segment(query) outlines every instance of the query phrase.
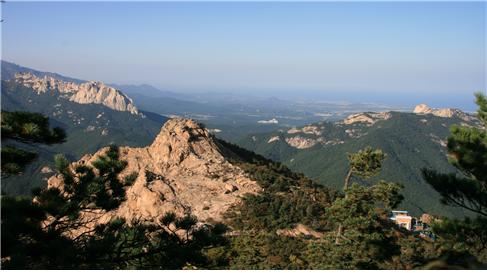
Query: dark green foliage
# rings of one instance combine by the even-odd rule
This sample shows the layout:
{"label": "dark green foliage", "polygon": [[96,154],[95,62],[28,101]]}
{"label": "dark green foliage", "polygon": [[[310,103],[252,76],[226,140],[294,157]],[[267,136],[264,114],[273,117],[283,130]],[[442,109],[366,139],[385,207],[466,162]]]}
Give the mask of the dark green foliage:
{"label": "dark green foliage", "polygon": [[44,202],[48,203],[54,200],[58,200],[63,204],[58,204],[55,209],[57,213],[47,210],[52,216],[76,215],[81,211],[93,205],[97,207],[108,211],[114,209],[119,206],[121,202],[125,200],[124,180],[120,180],[118,177],[120,173],[126,166],[126,162],[118,160],[118,147],[110,146],[105,154],[91,164],[96,168],[96,175],[92,168],[84,165],[77,166],[72,170],[68,164],[68,162],[63,156],[57,156],[55,160],[55,164],[63,178],[64,184],[62,193],[58,188],[47,189],[38,196],[40,203]]}
{"label": "dark green foliage", "polygon": [[[369,146],[364,149],[360,150],[357,152],[348,154],[349,165],[349,169],[347,175],[345,178],[344,188],[345,194],[344,200],[348,198],[347,194],[349,186],[350,180],[355,176],[365,179],[365,178],[369,178],[379,173],[381,169],[383,160],[384,160],[385,156],[382,151],[378,149],[374,150]],[[342,237],[343,223],[340,223],[338,227],[335,242],[338,246]],[[386,188],[389,184],[381,182],[377,185],[381,185]],[[399,200],[394,206],[396,206],[402,199],[402,195]],[[394,191],[394,193],[398,195],[398,191]]]}
{"label": "dark green foliage", "polygon": [[299,238],[294,238],[281,236],[263,231],[258,231],[254,234],[242,234],[238,236],[231,237],[231,242],[229,246],[224,247],[221,255],[225,257],[225,261],[224,268],[235,269],[245,269],[249,270],[260,269],[304,269],[308,268],[304,257],[304,253],[306,246],[306,240]]}
{"label": "dark green foliage", "polygon": [[477,114],[480,120],[485,124],[487,123],[487,99],[485,95],[480,92],[478,92],[475,94],[476,98],[476,102],[479,108],[477,112]]}
{"label": "dark green foliage", "polygon": [[382,167],[382,163],[385,157],[384,153],[380,150],[374,150],[369,146],[364,149],[359,151],[355,153],[350,153],[347,155],[349,163],[351,173],[358,176],[362,178],[369,178],[379,173]]}
{"label": "dark green foliage", "polygon": [[466,176],[476,180],[485,187],[487,182],[487,132],[486,128],[487,124],[487,100],[483,94],[477,92],[476,96],[477,100],[476,101],[479,106],[478,116],[482,123],[483,127],[482,129],[473,127],[458,126],[456,125],[451,127],[451,135],[448,139],[448,150],[450,157],[450,162]]}
{"label": "dark green foliage", "polygon": [[[232,164],[237,164],[262,186],[264,190],[261,194],[245,197],[243,203],[228,214],[229,224],[233,231],[230,245],[223,248],[213,249],[209,255],[214,259],[213,268],[254,269],[411,269],[422,265],[436,254],[431,244],[398,227],[388,219],[388,212],[402,201],[400,191],[402,187],[396,184],[380,181],[369,187],[354,183],[346,192],[346,197],[319,185],[299,174],[295,174],[282,165],[268,160],[225,142],[219,143],[246,161],[235,160]],[[351,165],[357,177],[363,179],[379,172],[384,156],[381,151],[366,148],[351,156]],[[276,234],[278,230],[289,230],[295,227],[300,223],[322,234],[322,238],[307,236],[288,237]],[[343,222],[342,240],[338,246],[335,242],[336,227]],[[423,253],[410,252],[411,249],[423,250]],[[367,181],[357,180],[362,184]]]}
{"label": "dark green foliage", "polygon": [[[15,112],[1,111],[1,134],[3,142],[10,141],[31,144],[35,143],[44,144],[48,144],[61,143],[65,141],[66,137],[64,130],[58,127],[50,129],[49,119],[41,114],[25,112]],[[20,174],[28,164],[32,162],[37,156],[36,152],[26,151],[10,144],[2,146],[1,155],[1,159],[2,177],[5,178],[10,175]]]}
{"label": "dark green foliage", "polygon": [[[191,218],[197,220],[191,216],[186,216],[181,218],[175,217],[171,221],[163,223],[162,226],[153,224],[134,222],[128,225],[122,219],[116,219],[105,225],[99,225],[93,235],[89,236],[89,242],[81,257],[88,263],[88,268],[97,269],[181,269],[189,265],[197,267],[206,266],[209,262],[204,253],[205,249],[223,245],[227,243],[223,235],[226,231],[225,227],[221,225],[210,226],[206,225],[198,227],[195,221],[186,221]],[[178,227],[178,223],[185,223],[184,227]]]}
{"label": "dark green foliage", "polygon": [[437,257],[437,252],[434,243],[425,240],[418,236],[416,236],[406,233],[402,233],[405,231],[401,229],[401,232],[393,231],[394,240],[396,240],[396,245],[399,246],[400,251],[400,255],[395,255],[389,260],[382,263],[380,267],[385,269],[404,270],[417,269],[421,268],[429,261],[433,258]]}
{"label": "dark green foliage", "polygon": [[425,266],[421,267],[421,269],[432,270],[456,270],[460,271],[471,270],[485,270],[486,266],[481,263],[474,257],[466,252],[449,251],[438,258],[433,258],[429,260]]}
{"label": "dark green foliage", "polygon": [[313,228],[322,227],[326,227],[326,219],[322,217],[319,212],[321,211],[335,199],[336,191],[331,191],[307,178],[303,175],[292,172],[282,164],[268,160],[249,151],[239,148],[239,147],[220,140],[220,144],[242,158],[243,160],[236,160],[232,162],[240,167],[265,190],[260,195],[249,195],[244,198],[244,203],[228,214],[232,227],[239,229],[260,229],[269,231],[281,228],[287,228],[299,223],[306,224]]}
{"label": "dark green foliage", "polygon": [[41,223],[46,220],[47,215],[42,208],[32,203],[30,199],[15,197],[2,196],[1,199],[2,220],[1,225],[1,232],[2,238],[1,243],[2,269],[18,269],[22,268],[39,269],[56,269],[58,266],[75,262],[75,250],[70,240],[61,236],[56,232],[46,232],[41,227]]}
{"label": "dark green foliage", "polygon": [[[354,183],[348,188],[348,183],[354,175],[361,178],[368,178],[380,172],[384,155],[381,150],[374,150],[369,147],[348,156],[350,167],[349,171],[345,179],[344,196],[337,198],[330,207],[326,208],[325,217],[333,224],[336,232],[327,232],[321,239],[309,241],[305,256],[310,268],[317,269],[410,269],[424,263],[427,257],[435,254],[432,250],[419,255],[415,255],[409,251],[409,247],[415,249],[427,249],[427,241],[417,240],[407,232],[398,228],[395,224],[388,219],[389,212],[399,204],[403,198],[399,191],[403,188],[397,184],[380,181],[368,187]],[[403,247],[406,242],[408,247]]]}
{"label": "dark green foliage", "polygon": [[487,217],[487,192],[484,186],[473,179],[461,177],[455,174],[440,174],[435,171],[426,169],[423,171],[423,175],[426,181],[432,185],[435,189],[439,191],[442,197],[442,202],[449,205],[458,206]]}
{"label": "dark green foliage", "polygon": [[487,100],[483,94],[477,92],[476,101],[479,106],[478,116],[484,127],[452,126],[451,135],[448,139],[448,150],[451,163],[460,170],[463,176],[459,176],[453,173],[443,174],[433,170],[423,169],[424,179],[441,194],[442,201],[449,205],[461,207],[475,213],[476,219],[466,218],[462,220],[456,220],[444,219],[433,226],[434,230],[440,237],[440,241],[444,246],[442,250],[444,257],[451,255],[472,255],[482,262],[487,264],[487,235],[486,231],[487,217],[487,120]]}
{"label": "dark green foliage", "polygon": [[484,217],[480,217],[473,219],[467,218],[463,220],[453,219],[445,219],[442,221],[435,224],[434,227],[435,232],[440,235],[440,251],[448,253],[454,252],[463,253],[470,253],[477,257],[480,261],[487,262],[487,219]]}
{"label": "dark green foliage", "polygon": [[14,112],[2,111],[1,121],[2,139],[11,139],[23,142],[36,143],[43,143],[47,144],[60,143],[66,141],[66,134],[61,128],[57,127],[50,129],[49,124],[49,119],[42,114],[25,112]]}
{"label": "dark green foliage", "polygon": [[[446,140],[449,134],[449,126],[456,124],[466,123],[472,126],[477,126],[476,122],[467,122],[457,117],[445,118],[429,115],[419,115],[411,113],[391,112],[391,117],[386,120],[380,120],[372,125],[363,123],[343,124],[328,122],[312,124],[320,128],[322,134],[318,136],[301,133],[291,134],[276,131],[272,133],[253,134],[238,142],[238,144],[268,158],[281,162],[294,171],[300,172],[320,183],[334,189],[343,190],[343,180],[349,169],[349,164],[346,155],[368,146],[380,149],[388,156],[383,164],[381,173],[371,179],[372,183],[382,179],[388,181],[400,181],[404,186],[402,193],[405,198],[400,207],[409,211],[414,215],[419,215],[425,212],[429,214],[462,217],[468,213],[466,210],[444,205],[439,201],[440,195],[429,185],[423,179],[421,169],[426,167],[440,171],[461,174],[448,161],[445,148],[440,144],[440,140]],[[284,139],[296,136],[314,139],[323,138],[328,141],[337,140],[344,141],[344,144],[319,144],[307,149],[297,149],[287,144]],[[361,136],[357,138],[347,135],[346,130],[355,130],[360,132]],[[268,143],[269,139],[274,136],[279,136],[281,140]]]}
{"label": "dark green foliage", "polygon": [[208,255],[214,259],[213,268],[250,269],[308,269],[304,255],[307,245],[306,238],[281,236],[276,234],[278,229],[293,229],[298,223],[320,231],[328,230],[331,225],[323,213],[326,207],[330,205],[335,198],[336,192],[315,183],[301,174],[294,173],[282,164],[273,162],[251,152],[229,143],[222,141],[218,141],[226,150],[233,152],[229,156],[235,158],[232,163],[240,167],[264,189],[259,195],[247,195],[241,204],[231,210],[227,214],[227,218],[235,236],[231,236],[231,245],[218,249],[213,249]]}
{"label": "dark green foliage", "polygon": [[125,186],[129,186],[133,185],[133,184],[137,178],[138,177],[138,173],[136,172],[132,172],[131,174],[127,175],[124,179],[123,185]]}
{"label": "dark green foliage", "polygon": [[374,269],[389,268],[395,257],[401,256],[401,248],[398,241],[400,233],[392,222],[388,220],[388,211],[396,205],[401,198],[399,194],[400,186],[393,184],[380,182],[370,187],[361,186],[355,183],[346,192],[346,197],[337,199],[326,211],[326,216],[334,223],[343,225],[344,229],[341,234],[340,244],[336,244],[335,234],[329,233],[323,238],[317,241],[310,242],[307,254],[310,267],[318,269]]}
{"label": "dark green foliage", "polygon": [[24,167],[25,166],[33,161],[38,155],[35,153],[22,150],[10,145],[7,145],[1,148],[1,155],[2,167],[1,165],[2,173],[2,177],[9,176],[7,175],[17,174],[21,173]]}

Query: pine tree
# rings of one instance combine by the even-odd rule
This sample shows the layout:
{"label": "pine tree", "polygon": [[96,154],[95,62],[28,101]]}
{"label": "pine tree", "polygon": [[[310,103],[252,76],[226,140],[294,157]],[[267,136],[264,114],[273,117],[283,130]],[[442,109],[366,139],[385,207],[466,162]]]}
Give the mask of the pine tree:
{"label": "pine tree", "polygon": [[311,268],[318,269],[373,269],[388,268],[384,265],[391,260],[393,256],[399,256],[402,252],[395,236],[396,228],[388,218],[388,211],[401,202],[402,197],[399,193],[401,186],[381,181],[369,187],[353,183],[346,191],[346,197],[337,199],[326,212],[328,218],[344,226],[340,243],[335,245],[333,233],[329,233],[322,239],[310,242],[307,254],[307,258]]}
{"label": "pine tree", "polygon": [[401,255],[401,250],[397,240],[397,228],[388,218],[389,211],[398,205],[404,199],[400,193],[402,186],[392,183],[381,181],[369,187],[360,185],[356,183],[351,183],[353,178],[367,179],[379,173],[385,156],[381,150],[373,150],[370,146],[348,156],[350,167],[345,179],[344,188],[344,196],[336,199],[326,211],[326,217],[339,225],[336,233],[328,233],[324,238],[310,243],[307,252],[307,260],[311,268],[318,269],[374,269],[390,267],[391,259]]}
{"label": "pine tree", "polygon": [[61,143],[65,141],[66,137],[64,130],[58,127],[50,129],[48,118],[38,113],[20,112],[15,112],[1,111],[1,121],[2,141],[7,144],[3,145],[1,151],[1,165],[2,177],[21,173],[26,166],[36,158],[36,153],[18,148],[13,144],[18,142],[30,145],[35,144],[49,144]]}
{"label": "pine tree", "polygon": [[[344,186],[345,198],[347,198],[347,191],[351,180],[353,176],[356,176],[364,179],[369,178],[377,174],[380,170],[385,156],[382,151],[378,149],[374,150],[370,147],[366,147],[365,149],[361,150],[356,153],[348,154],[349,166],[349,170],[346,176]],[[342,231],[343,227],[341,222],[338,227],[335,242],[337,245],[341,243],[340,242],[342,235]]]}
{"label": "pine tree", "polygon": [[477,116],[482,125],[478,127],[452,126],[451,135],[448,139],[448,147],[449,161],[464,175],[460,176],[453,174],[442,174],[433,170],[423,169],[423,176],[425,181],[441,194],[441,201],[446,204],[463,208],[474,214],[475,218],[467,218],[463,220],[456,220],[444,219],[434,226],[434,230],[440,237],[443,243],[445,255],[449,255],[453,252],[469,252],[483,262],[487,262],[487,207],[487,98],[482,93],[476,93],[476,102],[479,107]]}

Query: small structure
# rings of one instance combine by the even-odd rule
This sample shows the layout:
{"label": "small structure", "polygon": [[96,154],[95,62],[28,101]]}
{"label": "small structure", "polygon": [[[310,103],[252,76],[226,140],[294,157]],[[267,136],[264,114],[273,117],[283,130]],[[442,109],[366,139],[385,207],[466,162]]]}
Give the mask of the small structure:
{"label": "small structure", "polygon": [[413,224],[413,219],[412,217],[408,215],[408,211],[392,211],[392,216],[389,218],[398,225],[408,230],[412,230]]}
{"label": "small structure", "polygon": [[415,217],[410,216],[407,211],[391,211],[391,215],[390,220],[397,224],[397,225],[415,233],[420,237],[427,240],[435,241],[436,236],[431,230],[430,225],[433,221],[434,218],[428,214],[423,214],[419,219]]}

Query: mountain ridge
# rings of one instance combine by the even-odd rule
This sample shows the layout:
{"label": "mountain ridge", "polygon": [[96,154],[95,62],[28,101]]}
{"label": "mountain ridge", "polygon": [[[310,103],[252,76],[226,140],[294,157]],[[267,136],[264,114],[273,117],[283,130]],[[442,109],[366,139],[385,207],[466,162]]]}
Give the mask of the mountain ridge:
{"label": "mountain ridge", "polygon": [[[117,100],[125,100],[123,93],[104,87],[108,92],[97,97],[98,86],[96,82],[70,82],[51,77],[52,73],[37,76],[27,71],[24,75],[28,75],[27,78],[36,80],[25,85],[22,77],[18,82],[15,78],[1,81],[2,110],[11,111],[25,111],[41,113],[49,118],[51,124],[65,129],[68,136],[65,143],[50,146],[28,147],[23,147],[38,154],[38,160],[28,166],[22,175],[3,179],[2,184],[4,191],[11,194],[29,194],[32,188],[45,185],[46,175],[40,171],[46,167],[53,169],[53,155],[60,153],[65,155],[68,159],[73,160],[77,159],[84,154],[93,152],[112,143],[122,145],[141,146],[149,144],[167,118],[157,114],[137,109],[131,102],[119,105],[123,107],[116,110]],[[74,92],[84,85],[88,92]],[[61,85],[65,92],[61,92],[56,88]],[[79,103],[81,102],[99,102],[97,103]],[[32,88],[37,83],[37,90]]]}
{"label": "mountain ridge", "polygon": [[[471,126],[479,126],[478,121],[473,115],[456,111],[446,111],[453,114],[449,117],[442,117],[429,113],[393,112],[372,112],[358,113],[350,115],[343,120],[335,122],[319,122],[300,127],[293,127],[287,130],[279,130],[271,133],[253,134],[242,139],[236,143],[243,147],[273,160],[281,162],[294,171],[302,172],[306,175],[326,186],[339,190],[343,187],[343,179],[346,175],[348,164],[346,154],[355,152],[368,146],[381,149],[387,154],[382,172],[374,181],[382,179],[404,184],[404,194],[406,198],[402,205],[406,209],[418,215],[424,212],[441,215],[443,214],[460,216],[466,213],[459,209],[445,206],[440,204],[438,195],[422,178],[421,169],[425,167],[459,174],[457,170],[449,164],[446,154],[446,140],[450,133],[449,128],[455,124],[465,124]],[[361,184],[365,181],[355,181]]]}
{"label": "mountain ridge", "polygon": [[49,76],[39,77],[31,73],[27,72],[25,73],[16,73],[14,80],[18,83],[35,91],[37,94],[49,92],[58,92],[60,96],[64,97],[71,101],[81,104],[101,104],[111,109],[119,111],[126,111],[138,116],[139,112],[131,99],[121,91],[97,81],[90,81],[78,84],[79,83],[65,81]]}
{"label": "mountain ridge", "polygon": [[58,79],[65,81],[69,81],[77,83],[81,83],[85,81],[82,80],[65,76],[57,73],[42,71],[22,66],[9,61],[1,60],[0,65],[1,63],[1,80],[10,80],[15,78],[15,73],[30,73],[39,77],[49,76]]}

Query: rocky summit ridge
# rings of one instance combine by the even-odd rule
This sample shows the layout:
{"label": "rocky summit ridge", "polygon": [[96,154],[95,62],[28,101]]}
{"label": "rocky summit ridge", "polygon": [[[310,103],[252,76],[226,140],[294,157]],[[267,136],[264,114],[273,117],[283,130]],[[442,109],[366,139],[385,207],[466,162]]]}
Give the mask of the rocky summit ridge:
{"label": "rocky summit ridge", "polygon": [[27,72],[28,73],[15,73],[14,81],[26,87],[31,88],[38,94],[49,92],[59,92],[61,96],[73,102],[81,104],[101,104],[116,111],[126,111],[136,115],[140,113],[131,99],[119,90],[112,87],[108,86],[101,82],[97,81],[91,81],[80,83],[66,81],[50,76],[39,77],[31,73]]}
{"label": "rocky summit ridge", "polygon": [[413,113],[418,114],[431,114],[435,116],[448,118],[457,117],[466,121],[471,121],[473,118],[473,116],[469,115],[462,111],[458,109],[452,108],[432,108],[425,104],[420,104],[414,107]]}
{"label": "rocky summit ridge", "polygon": [[[218,142],[204,127],[190,119],[175,118],[167,121],[151,145],[142,148],[120,147],[119,152],[120,159],[128,163],[126,168],[120,175],[124,177],[135,172],[138,176],[134,183],[126,188],[126,199],[117,209],[97,218],[97,223],[104,223],[116,217],[120,217],[129,220],[140,220],[156,222],[167,212],[175,212],[178,216],[190,213],[198,217],[200,221],[222,220],[224,212],[234,205],[238,203],[245,194],[256,194],[262,190],[256,181],[251,180],[243,170],[229,162],[226,157],[234,153],[226,150]],[[79,164],[91,165],[93,161],[106,152],[108,148],[103,148],[94,154],[84,156],[77,162],[71,164],[72,169]],[[63,183],[62,176],[53,176],[48,181],[48,187],[62,187]]]}
{"label": "rocky summit ridge", "polygon": [[[432,108],[425,104],[420,104],[414,107],[413,113],[419,115],[425,115],[430,114],[434,116],[447,118],[451,118],[456,117],[461,119],[465,121],[476,121],[475,116],[466,113],[458,109],[452,108]],[[355,113],[350,115],[343,120],[338,122],[339,124],[352,125],[350,124],[361,123],[366,124],[370,126],[381,120],[387,120],[391,118],[391,112],[362,112],[360,113]]]}

